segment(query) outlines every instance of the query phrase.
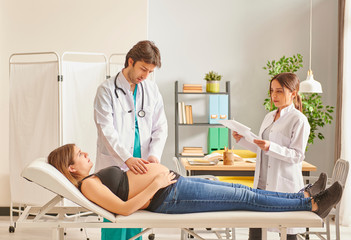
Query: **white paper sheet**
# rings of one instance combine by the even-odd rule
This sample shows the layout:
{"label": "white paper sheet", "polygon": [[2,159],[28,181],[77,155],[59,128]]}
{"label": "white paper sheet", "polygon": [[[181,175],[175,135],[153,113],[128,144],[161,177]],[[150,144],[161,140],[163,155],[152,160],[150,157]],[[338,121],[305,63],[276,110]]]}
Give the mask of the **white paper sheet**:
{"label": "white paper sheet", "polygon": [[234,120],[218,120],[219,123],[234,131],[238,132],[238,134],[242,135],[246,140],[252,143],[254,143],[253,140],[256,139],[260,139],[257,135],[251,132],[251,128],[248,127]]}

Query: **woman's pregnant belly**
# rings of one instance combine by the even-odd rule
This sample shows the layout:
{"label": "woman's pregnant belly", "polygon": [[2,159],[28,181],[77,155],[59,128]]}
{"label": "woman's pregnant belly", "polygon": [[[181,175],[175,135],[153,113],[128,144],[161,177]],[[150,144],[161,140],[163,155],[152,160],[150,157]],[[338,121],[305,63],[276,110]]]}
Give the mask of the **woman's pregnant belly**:
{"label": "woman's pregnant belly", "polygon": [[148,170],[147,173],[141,174],[135,174],[129,170],[127,173],[129,185],[129,192],[128,199],[132,198],[143,190],[152,183],[153,179],[158,175],[165,172],[168,173],[169,169],[166,167],[160,164],[154,163],[148,163],[150,164],[146,164]]}

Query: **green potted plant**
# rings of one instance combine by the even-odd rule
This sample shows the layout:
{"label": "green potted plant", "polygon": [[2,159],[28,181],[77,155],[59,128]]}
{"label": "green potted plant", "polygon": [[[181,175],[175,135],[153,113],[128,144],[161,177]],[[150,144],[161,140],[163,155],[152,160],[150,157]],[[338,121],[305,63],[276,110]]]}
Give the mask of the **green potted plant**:
{"label": "green potted plant", "polygon": [[222,76],[223,75],[219,75],[217,72],[211,71],[205,75],[204,80],[206,80],[207,81],[206,86],[206,92],[217,93],[219,92],[219,81],[221,80]]}
{"label": "green potted plant", "polygon": [[[318,93],[306,93],[300,94],[302,100],[303,112],[307,118],[311,127],[308,143],[306,150],[312,144],[317,136],[321,141],[325,138],[323,134],[319,131],[319,128],[323,127],[327,124],[331,124],[333,118],[331,114],[335,111],[333,106],[324,106],[322,102],[321,97]],[[303,58],[301,54],[297,54],[296,56],[288,57],[283,56],[277,61],[268,61],[266,65],[263,69],[268,70],[268,74],[270,77],[269,82],[277,74],[285,72],[290,72],[294,73],[303,66]],[[276,109],[274,105],[271,104],[268,90],[268,97],[264,101],[264,105],[266,110],[271,111]]]}

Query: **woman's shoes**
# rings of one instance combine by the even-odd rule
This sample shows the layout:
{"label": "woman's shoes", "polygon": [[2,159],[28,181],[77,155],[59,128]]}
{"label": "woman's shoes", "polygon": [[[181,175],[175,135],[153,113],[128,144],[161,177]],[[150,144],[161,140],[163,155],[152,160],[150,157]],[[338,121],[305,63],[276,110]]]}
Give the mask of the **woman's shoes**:
{"label": "woman's shoes", "polygon": [[312,185],[308,185],[305,189],[305,191],[309,193],[310,197],[312,197],[321,192],[325,190],[327,181],[327,174],[325,173],[321,173],[317,181]]}
{"label": "woman's shoes", "polygon": [[322,218],[324,218],[328,215],[331,210],[340,200],[342,195],[343,189],[341,184],[337,180],[332,186],[325,190],[319,193],[312,197],[314,201],[317,205],[319,210],[313,211]]}

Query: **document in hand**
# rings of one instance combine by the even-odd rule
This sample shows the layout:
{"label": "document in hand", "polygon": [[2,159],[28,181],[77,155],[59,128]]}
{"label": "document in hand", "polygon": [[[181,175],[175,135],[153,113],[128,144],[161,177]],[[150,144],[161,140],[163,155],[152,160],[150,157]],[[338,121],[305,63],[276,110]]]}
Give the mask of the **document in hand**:
{"label": "document in hand", "polygon": [[238,132],[238,134],[242,135],[246,140],[252,143],[254,139],[260,139],[260,138],[249,130],[252,130],[248,127],[234,120],[218,120],[219,123],[234,131]]}

